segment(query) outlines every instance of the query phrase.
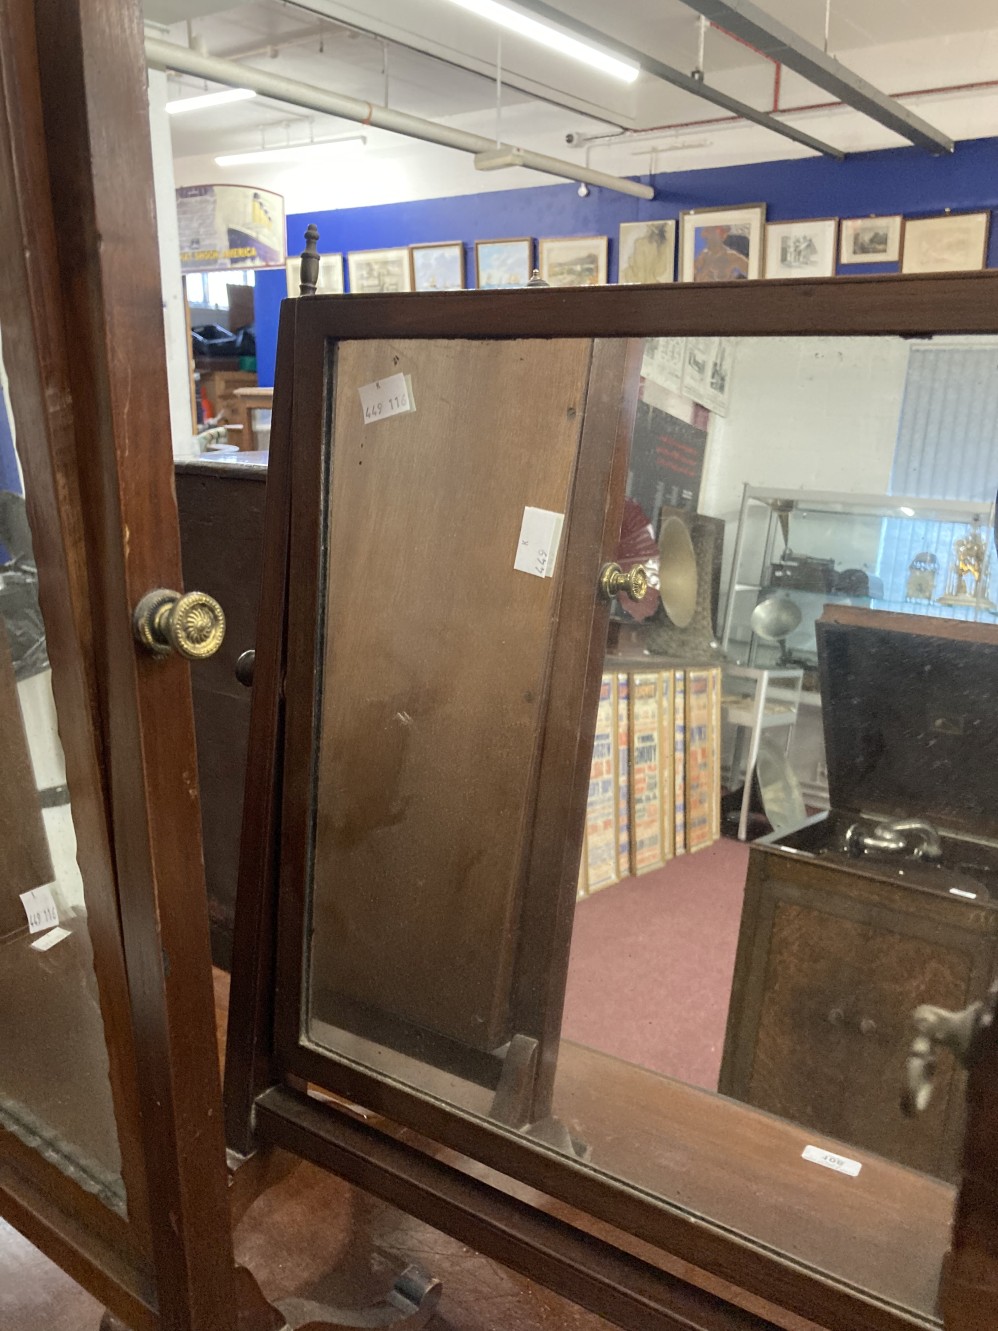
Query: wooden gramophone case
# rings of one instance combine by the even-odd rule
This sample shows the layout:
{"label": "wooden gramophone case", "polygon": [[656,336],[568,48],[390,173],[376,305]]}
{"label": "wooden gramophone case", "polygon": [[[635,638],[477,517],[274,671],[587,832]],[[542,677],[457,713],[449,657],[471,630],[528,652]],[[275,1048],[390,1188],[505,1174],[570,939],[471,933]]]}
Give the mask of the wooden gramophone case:
{"label": "wooden gramophone case", "polygon": [[[943,1178],[957,1177],[965,1074],[943,1057],[930,1107],[915,1120],[901,1117],[899,1099],[914,1007],[926,1002],[955,1011],[984,996],[995,973],[998,929],[998,733],[998,626],[840,606],[827,606],[816,627],[831,808],[791,832],[752,844],[719,1088],[720,1092]],[[942,834],[942,858],[935,863],[873,852],[854,858],[845,849],[845,831],[856,822],[872,832],[883,819],[925,819]]]}

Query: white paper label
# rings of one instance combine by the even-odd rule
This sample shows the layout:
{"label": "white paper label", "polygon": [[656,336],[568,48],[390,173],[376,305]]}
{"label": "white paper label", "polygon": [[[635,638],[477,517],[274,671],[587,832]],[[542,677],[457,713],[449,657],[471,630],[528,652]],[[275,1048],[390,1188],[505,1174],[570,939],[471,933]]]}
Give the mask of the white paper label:
{"label": "white paper label", "polygon": [[358,390],[361,401],[365,425],[399,414],[415,411],[411,382],[408,375],[399,373],[359,388]]}
{"label": "white paper label", "polygon": [[71,936],[71,931],[61,927],[57,927],[51,929],[40,938],[34,941],[31,945],[32,948],[39,951],[47,951],[58,943]]}
{"label": "white paper label", "polygon": [[553,575],[564,522],[564,514],[525,506],[513,568],[539,577],[549,577]]}
{"label": "white paper label", "polygon": [[26,914],[30,933],[35,934],[59,925],[58,911],[49,886],[43,886],[20,894],[20,898]]}
{"label": "white paper label", "polygon": [[860,1173],[862,1166],[860,1162],[843,1157],[817,1147],[808,1145],[802,1153],[802,1158],[806,1160],[847,1175],[853,1177]]}

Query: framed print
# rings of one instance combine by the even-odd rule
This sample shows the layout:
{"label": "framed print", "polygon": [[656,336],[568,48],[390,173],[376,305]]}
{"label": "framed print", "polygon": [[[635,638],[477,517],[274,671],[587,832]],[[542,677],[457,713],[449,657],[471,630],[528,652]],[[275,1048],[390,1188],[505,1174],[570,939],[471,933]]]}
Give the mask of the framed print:
{"label": "framed print", "polygon": [[681,337],[661,337],[645,339],[641,371],[642,378],[677,394],[681,392],[686,339]]}
{"label": "framed print", "polygon": [[764,273],[766,278],[816,277],[830,277],[835,275],[838,218],[821,218],[767,223],[766,228],[765,260]]}
{"label": "framed print", "polygon": [[723,281],[758,278],[761,274],[765,219],[765,204],[754,204],[731,207],[691,210],[680,214],[680,280],[686,282]]}
{"label": "framed print", "polygon": [[[320,262],[316,294],[342,294],[344,290],[344,262],[342,253],[324,253],[319,255]],[[300,276],[301,260],[299,255],[286,260],[287,293],[289,297],[298,297],[300,288]]]}
{"label": "framed print", "polygon": [[409,246],[412,291],[459,290],[464,288],[464,249],[462,241],[421,244]]}
{"label": "framed print", "polygon": [[701,388],[699,399],[702,405],[718,415],[727,416],[730,398],[731,373],[734,357],[735,344],[734,339],[719,337],[713,339],[708,362],[706,379]]}
{"label": "framed print", "polygon": [[380,249],[347,253],[347,258],[350,292],[360,294],[385,294],[411,291],[411,273],[409,252],[406,247]]}
{"label": "framed print", "polygon": [[676,222],[672,218],[621,224],[619,232],[618,265],[618,283],[623,284],[669,283],[675,281],[675,258]]}
{"label": "framed print", "polygon": [[606,284],[607,278],[608,239],[604,236],[582,236],[584,237],[544,238],[539,240],[539,268],[541,277],[551,286],[586,286]]}
{"label": "framed print", "polygon": [[929,273],[949,271],[978,271],[984,268],[989,233],[990,211],[961,214],[950,214],[909,220],[905,223],[901,272],[906,273]]}
{"label": "framed print", "polygon": [[708,405],[705,399],[709,394],[709,385],[711,374],[717,351],[716,344],[719,339],[712,337],[688,337],[685,342],[682,382],[682,395],[702,405]]}
{"label": "framed print", "polygon": [[478,289],[488,290],[523,287],[529,282],[533,266],[533,238],[514,238],[507,239],[475,241],[476,285]]}
{"label": "framed print", "polygon": [[881,262],[897,262],[900,258],[901,242],[904,220],[900,215],[842,219],[840,226],[840,263],[845,264],[855,264]]}

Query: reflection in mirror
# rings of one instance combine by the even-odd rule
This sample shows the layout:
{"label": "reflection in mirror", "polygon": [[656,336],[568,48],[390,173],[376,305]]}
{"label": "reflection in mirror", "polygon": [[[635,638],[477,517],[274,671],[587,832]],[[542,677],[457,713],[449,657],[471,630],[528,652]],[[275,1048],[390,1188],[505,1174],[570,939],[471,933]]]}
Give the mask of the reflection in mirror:
{"label": "reflection in mirror", "polygon": [[119,1153],[102,1020],[62,747],[32,540],[18,451],[32,442],[15,438],[11,403],[17,404],[18,384],[7,382],[0,348],[0,789],[0,1123],[117,1210],[124,1207]]}
{"label": "reflection in mirror", "polygon": [[[385,373],[383,343],[342,344],[337,353],[329,490],[323,500],[328,576],[317,592],[323,626],[316,722],[305,1042],[571,1153],[573,1159],[770,1244],[933,1319],[962,1140],[964,1073],[945,1053],[924,1112],[905,1118],[900,1104],[924,1065],[908,1059],[919,1004],[958,1011],[983,998],[995,973],[998,707],[993,695],[998,639],[992,500],[998,480],[998,339],[801,338],[656,338],[645,344],[640,378],[600,379],[587,342],[390,344],[419,408],[367,427],[356,393]],[[605,392],[633,393],[635,410],[616,561],[625,574],[642,564],[651,589],[615,583],[594,742],[570,955],[537,902],[567,885],[528,874],[552,833],[537,817],[539,755],[555,744],[558,700],[571,672],[552,681],[549,664],[565,635],[586,636],[571,560],[551,579],[517,577],[513,554],[527,506],[564,516],[564,540],[601,541],[574,473],[587,452],[613,448],[586,413]],[[829,1169],[848,1179],[868,1218],[846,1243],[818,1200]],[[356,595],[333,578],[377,535],[378,596]],[[762,1216],[752,1199],[777,1176],[809,1211],[805,1234],[789,1209]]]}

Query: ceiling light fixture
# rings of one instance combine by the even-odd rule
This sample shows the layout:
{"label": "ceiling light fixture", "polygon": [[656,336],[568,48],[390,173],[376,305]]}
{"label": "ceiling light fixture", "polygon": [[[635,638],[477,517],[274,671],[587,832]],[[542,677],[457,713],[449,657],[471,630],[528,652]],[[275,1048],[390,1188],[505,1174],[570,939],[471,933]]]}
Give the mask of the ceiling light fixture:
{"label": "ceiling light fixture", "polygon": [[329,140],[307,141],[302,143],[215,156],[215,163],[222,167],[253,163],[263,163],[305,160],[323,154],[360,151],[366,144],[366,136],[358,135]]}
{"label": "ceiling light fixture", "polygon": [[256,94],[251,88],[225,88],[216,92],[188,97],[183,97],[167,102],[165,108],[168,115],[182,114],[226,104],[255,98]]}
{"label": "ceiling light fixture", "polygon": [[456,5],[507,30],[532,40],[550,49],[579,61],[626,83],[633,83],[641,73],[638,64],[613,55],[607,51],[573,36],[558,28],[538,20],[497,0],[450,0]]}

